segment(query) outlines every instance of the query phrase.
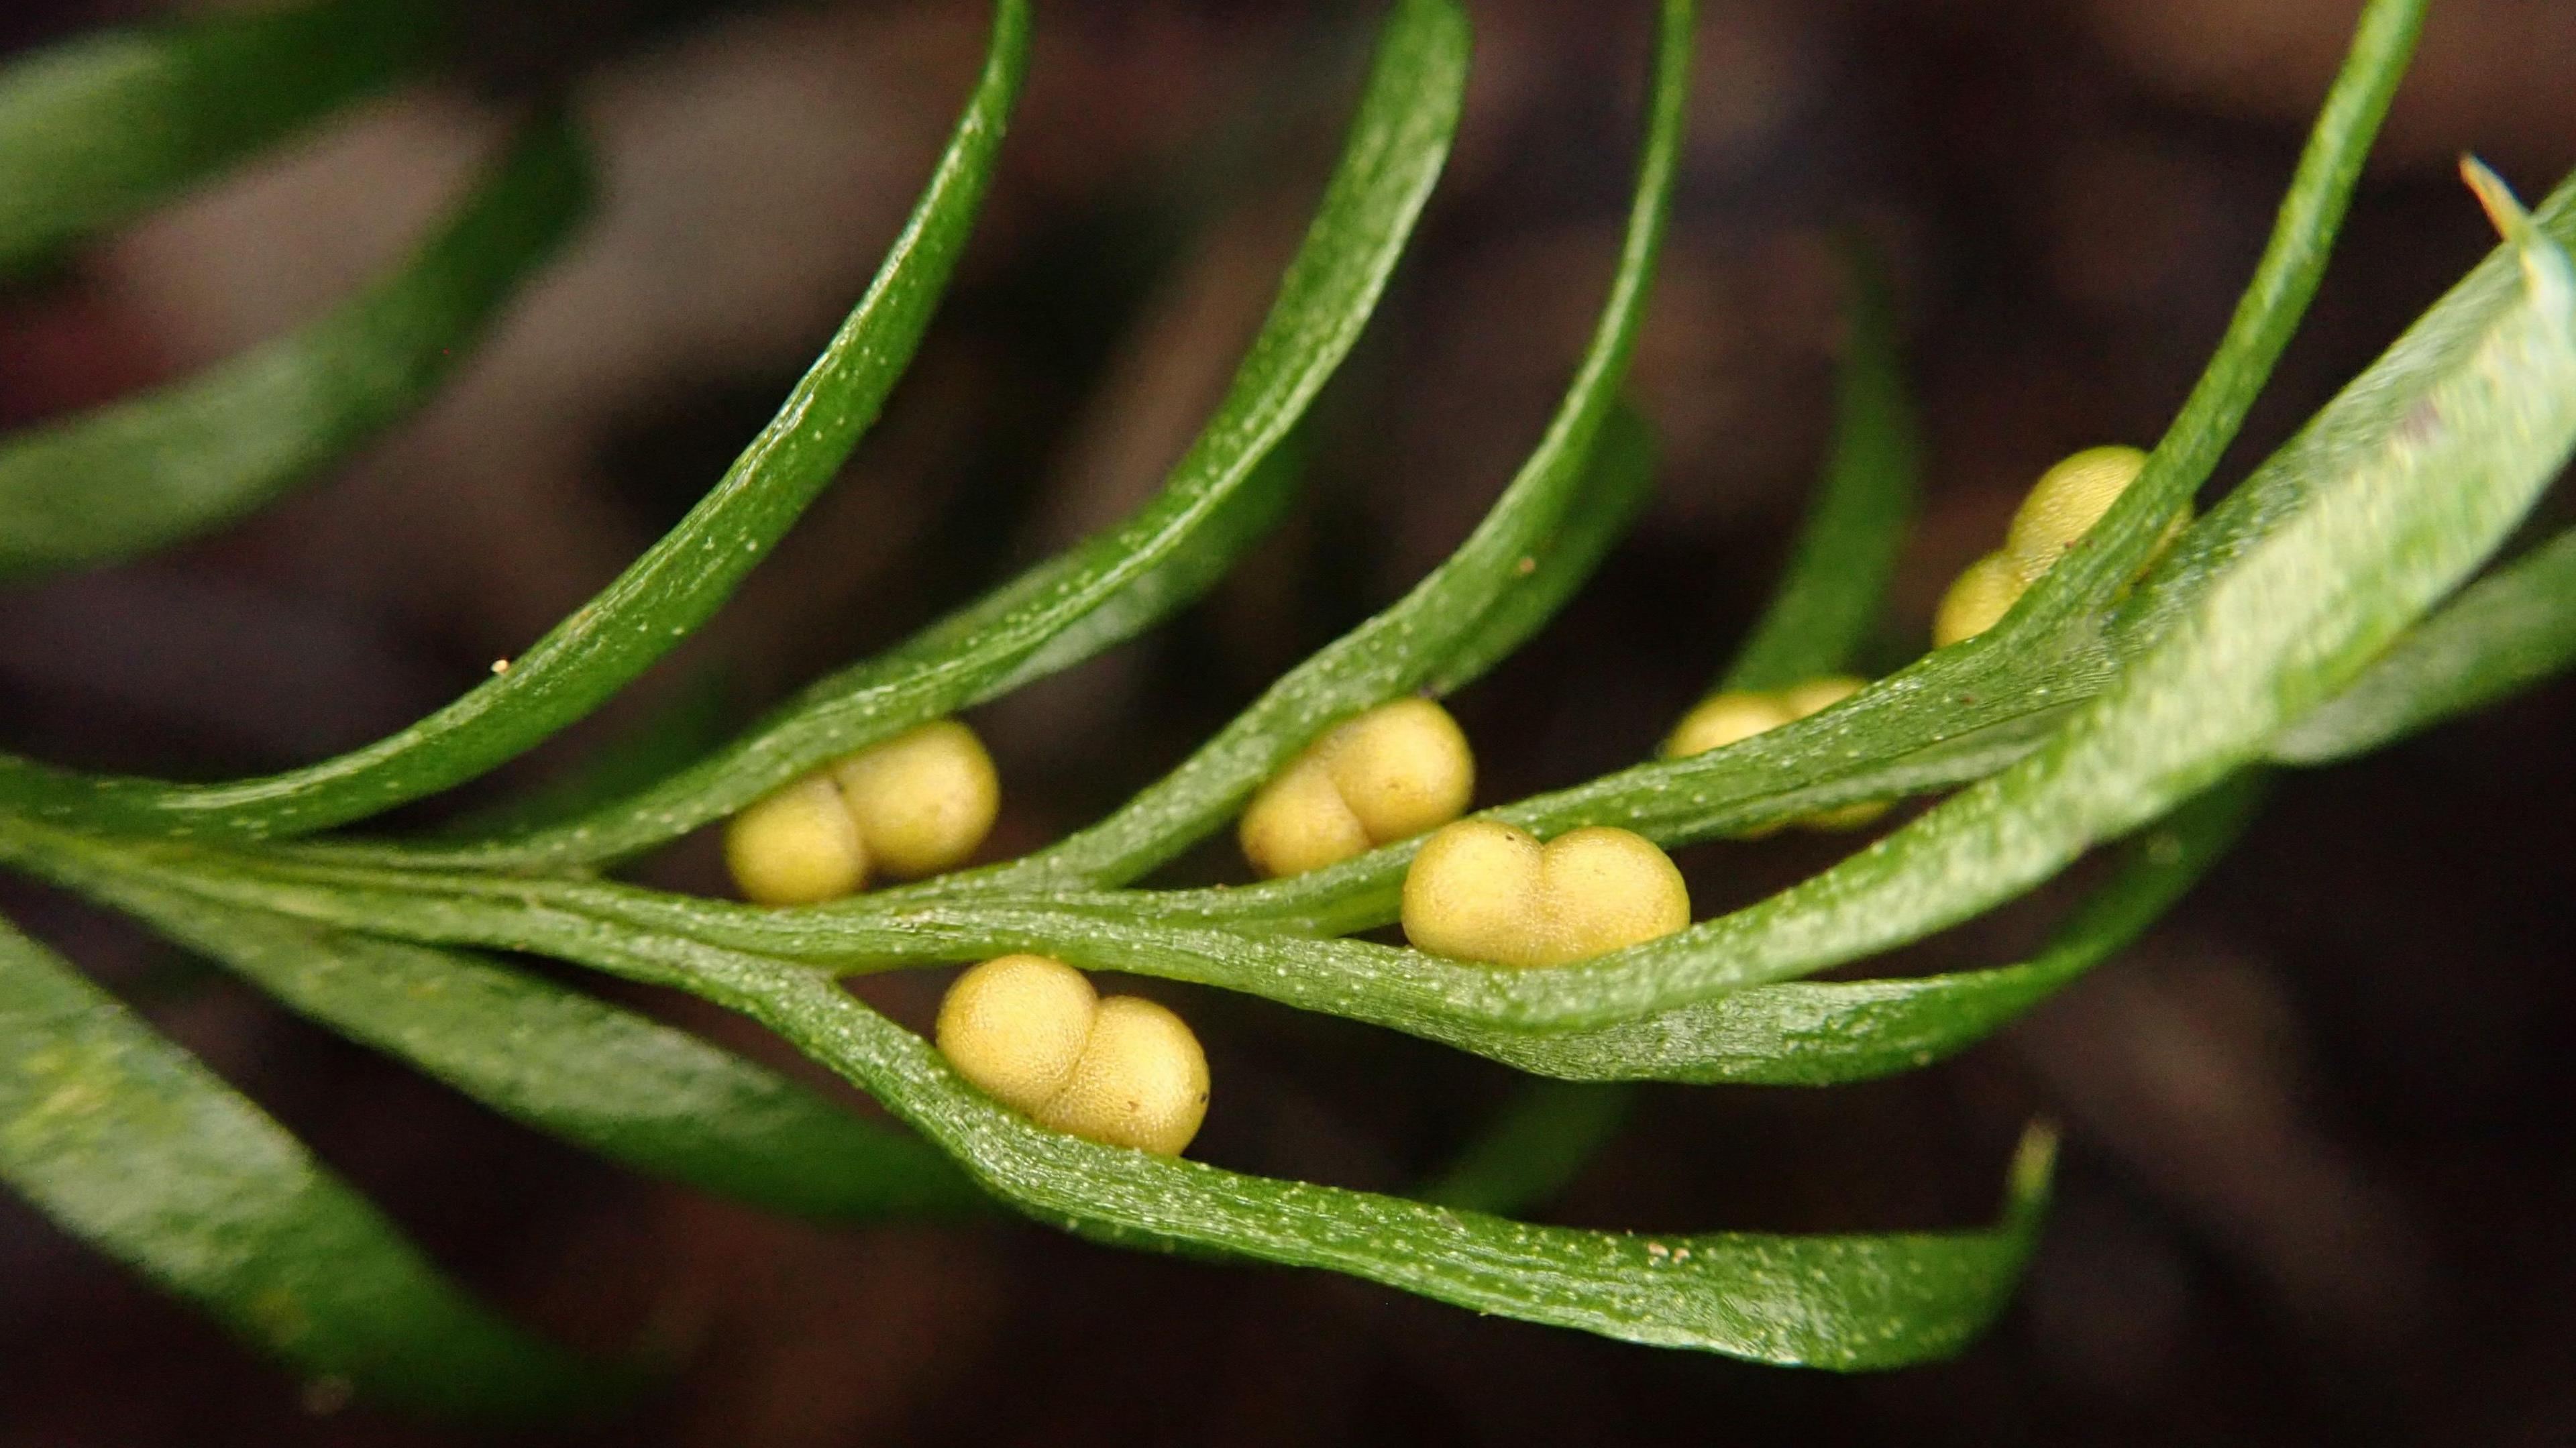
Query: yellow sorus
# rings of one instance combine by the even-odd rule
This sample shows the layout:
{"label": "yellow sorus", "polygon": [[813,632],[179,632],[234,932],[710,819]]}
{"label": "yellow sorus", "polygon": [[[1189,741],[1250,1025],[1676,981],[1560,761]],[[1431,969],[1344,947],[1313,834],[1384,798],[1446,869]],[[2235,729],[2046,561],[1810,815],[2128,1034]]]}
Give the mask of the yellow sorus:
{"label": "yellow sorus", "polygon": [[1209,1074],[1203,1050],[1180,1017],[1154,1002],[1124,995],[1101,999],[1081,972],[1048,957],[1016,953],[987,961],[961,974],[944,997],[935,1028],[936,1045],[962,1077],[988,1094],[1048,1127],[1103,1144],[1175,1156],[1185,1148],[1203,1121],[1209,1098]]}
{"label": "yellow sorus", "polygon": [[999,807],[999,782],[992,760],[974,733],[961,722],[942,719],[831,762],[739,812],[726,828],[725,855],[733,877],[746,898],[764,905],[800,905],[830,900],[865,887],[873,872],[910,880],[965,863],[989,832]]}
{"label": "yellow sorus", "polygon": [[2036,580],[2095,525],[2142,472],[2148,456],[2138,448],[2114,445],[2081,450],[2050,467],[2032,487],[2009,523],[2002,553],[2025,580]]}
{"label": "yellow sorus", "polygon": [[[1865,681],[1849,675],[1827,675],[1773,692],[1727,691],[1711,696],[1689,712],[1667,740],[1662,751],[1665,758],[1682,758],[1732,744],[1837,704],[1865,686]],[[1805,828],[1832,830],[1860,828],[1880,818],[1890,806],[1883,801],[1863,801],[1803,817],[1793,822]],[[1759,838],[1777,826],[1747,832],[1744,838]]]}
{"label": "yellow sorus", "polygon": [[1386,704],[1343,723],[1302,752],[1256,794],[1241,819],[1237,836],[1247,858],[1257,872],[1272,877],[1301,874],[1362,853],[1375,846],[1415,835],[1459,817],[1472,796],[1475,763],[1465,737],[1447,711],[1429,699],[1409,698]]}
{"label": "yellow sorus", "polygon": [[1984,632],[2000,621],[2028,587],[2028,582],[2001,552],[1985,554],[1962,571],[1945,592],[1934,615],[1932,638],[1935,647],[1944,647]]}
{"label": "yellow sorus", "polygon": [[[1976,560],[1957,577],[1942,599],[1933,621],[1933,643],[1940,648],[1986,631],[2003,617],[2026,590],[2092,529],[2142,472],[2148,455],[2132,446],[2104,446],[2077,452],[2048,469],[2027,494],[2010,522],[2003,547]],[[2187,507],[2175,517],[2147,562],[2151,564],[2191,520]]]}
{"label": "yellow sorus", "polygon": [[1545,844],[1526,832],[1494,820],[1469,820],[1448,825],[1425,842],[1410,865],[1402,890],[1402,923],[1413,945],[1437,955],[1525,968],[1569,963],[1666,936],[1689,925],[1690,909],[1685,882],[1669,858],[1652,843],[1629,831],[1605,827],[1582,827]]}

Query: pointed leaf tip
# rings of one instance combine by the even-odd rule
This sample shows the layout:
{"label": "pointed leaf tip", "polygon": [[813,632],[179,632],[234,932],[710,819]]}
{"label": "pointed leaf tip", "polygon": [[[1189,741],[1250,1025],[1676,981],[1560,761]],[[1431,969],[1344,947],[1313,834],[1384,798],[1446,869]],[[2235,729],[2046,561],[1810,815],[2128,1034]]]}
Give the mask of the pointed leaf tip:
{"label": "pointed leaf tip", "polygon": [[2458,163],[2461,176],[2504,241],[2517,247],[2526,246],[2537,236],[2531,216],[2514,195],[2510,188],[2494,171],[2473,155],[2464,153]]}

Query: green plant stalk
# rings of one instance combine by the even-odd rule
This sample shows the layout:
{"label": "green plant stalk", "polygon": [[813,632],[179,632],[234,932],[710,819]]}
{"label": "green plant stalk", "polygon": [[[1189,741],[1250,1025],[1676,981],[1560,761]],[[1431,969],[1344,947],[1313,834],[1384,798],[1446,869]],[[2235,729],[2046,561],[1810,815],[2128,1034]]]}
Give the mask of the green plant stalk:
{"label": "green plant stalk", "polygon": [[402,267],[318,321],[181,383],[42,426],[0,442],[0,578],[125,559],[233,521],[275,498],[431,397],[529,275],[555,251],[588,209],[590,177],[576,137],[560,117],[535,122],[460,208]]}
{"label": "green plant stalk", "polygon": [[0,805],[93,828],[169,835],[252,838],[308,832],[369,815],[470,779],[515,756],[586,714],[655,661],[713,613],[838,470],[910,359],[964,244],[1025,67],[1028,27],[1027,0],[998,0],[991,53],[975,91],[925,193],[867,293],[773,420],[693,511],[606,589],[497,674],[439,711],[388,738],[313,766],[263,778],[205,785],[83,775],[0,755]]}
{"label": "green plant stalk", "polygon": [[343,0],[108,32],[49,47],[0,68],[0,279],[25,272],[92,233],[127,220],[241,157],[276,143],[319,118],[400,79],[438,53],[443,29],[437,7],[417,0]]}
{"label": "green plant stalk", "polygon": [[507,1324],[451,1283],[364,1199],[315,1161],[290,1133],[42,947],[0,921],[0,1179],[62,1228],[215,1317],[234,1336],[312,1380],[347,1384],[375,1400],[453,1415],[510,1419],[601,1401],[625,1385],[624,1375],[591,1366]]}

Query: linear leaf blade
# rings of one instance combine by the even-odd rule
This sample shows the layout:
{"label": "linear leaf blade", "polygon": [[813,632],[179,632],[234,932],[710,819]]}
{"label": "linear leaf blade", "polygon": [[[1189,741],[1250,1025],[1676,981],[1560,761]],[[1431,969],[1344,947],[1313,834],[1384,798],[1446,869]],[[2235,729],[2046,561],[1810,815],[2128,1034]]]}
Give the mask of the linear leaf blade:
{"label": "linear leaf blade", "polygon": [[345,1381],[374,1400],[446,1413],[517,1417],[575,1407],[600,1395],[614,1379],[500,1320],[448,1281],[377,1211],[313,1159],[290,1133],[43,948],[0,923],[0,1178],[67,1231],[205,1310],[239,1338],[312,1379]]}
{"label": "linear leaf blade", "polygon": [[523,282],[568,235],[586,208],[590,178],[576,138],[559,117],[535,124],[461,207],[405,265],[320,320],[184,382],[0,440],[0,577],[125,559],[234,520],[264,504],[429,399]]}
{"label": "linear leaf blade", "polygon": [[1725,1232],[1655,1236],[1539,1226],[1372,1193],[1239,1174],[1193,1162],[1092,1144],[1039,1127],[966,1086],[926,1042],[879,1016],[827,980],[791,967],[702,951],[690,987],[750,1013],[875,1096],[953,1154],[990,1189],[1039,1220],[1117,1244],[1207,1249],[1286,1265],[1330,1269],[1463,1307],[1637,1342],[1710,1351],[1766,1362],[1862,1371],[1934,1359],[1959,1351],[2003,1308],[2027,1258],[2045,1200],[2054,1142],[2035,1133],[2015,1161],[2001,1222],[1979,1231],[1804,1236]]}
{"label": "linear leaf blade", "polygon": [[23,271],[89,234],[124,221],[243,156],[268,146],[330,112],[401,77],[436,51],[442,29],[436,7],[417,0],[343,0],[101,33],[50,47],[0,68],[0,277]]}

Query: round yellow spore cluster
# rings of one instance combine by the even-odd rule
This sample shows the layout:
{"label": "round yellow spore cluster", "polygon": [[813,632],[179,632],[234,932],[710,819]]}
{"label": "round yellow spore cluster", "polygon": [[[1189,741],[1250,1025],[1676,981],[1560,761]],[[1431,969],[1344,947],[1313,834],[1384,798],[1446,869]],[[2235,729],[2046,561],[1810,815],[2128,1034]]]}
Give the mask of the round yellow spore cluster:
{"label": "round yellow spore cluster", "polygon": [[1178,1016],[1154,1002],[1131,996],[1099,997],[1083,973],[1049,957],[1016,953],[987,961],[962,973],[944,997],[935,1028],[936,1045],[960,1075],[990,1095],[1048,1127],[1103,1144],[1177,1156],[1202,1124],[1210,1094],[1206,1058],[1194,1034]]}
{"label": "round yellow spore cluster", "polygon": [[993,825],[999,806],[999,780],[992,760],[973,731],[956,720],[938,720],[835,761],[745,808],[728,823],[724,844],[728,868],[745,898],[763,905],[803,905],[834,899],[862,889],[874,872],[909,880],[955,867],[970,857]]}
{"label": "round yellow spore cluster", "polygon": [[[1826,675],[1775,691],[1726,691],[1708,697],[1685,716],[1661,749],[1665,758],[1682,758],[1729,745],[1821,711],[1863,689],[1866,681],[1849,675]],[[1876,821],[1891,807],[1886,801],[1864,801],[1812,814],[1792,822],[1801,827],[1822,830],[1852,830]],[[1760,838],[1778,827],[1770,826],[1745,832],[1743,838]]]}
{"label": "round yellow spore cluster", "polygon": [[1675,933],[1689,924],[1690,908],[1684,878],[1663,851],[1639,835],[1610,827],[1582,827],[1544,844],[1523,830],[1492,820],[1466,820],[1444,827],[1424,843],[1409,867],[1402,890],[1402,921],[1408,940],[1421,949],[1443,956],[1520,967],[1561,965]]}
{"label": "round yellow spore cluster", "polygon": [[[2012,518],[2003,547],[1972,562],[1954,581],[1937,608],[1933,628],[1934,646],[1943,647],[1988,630],[2005,615],[2022,594],[2097,523],[2142,471],[2148,455],[2130,446],[2103,446],[2076,453],[2051,467],[2032,488]],[[2191,519],[2188,508],[2172,522],[2159,546],[2159,552]]]}
{"label": "round yellow spore cluster", "polygon": [[1238,838],[1248,861],[1264,877],[1290,876],[1317,869],[1458,818],[1473,795],[1474,761],[1467,739],[1447,711],[1431,700],[1416,697],[1386,704],[1345,722],[1308,747],[1256,794],[1239,823]]}

